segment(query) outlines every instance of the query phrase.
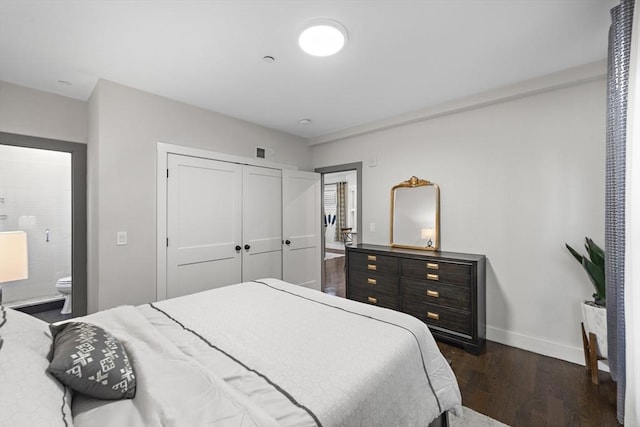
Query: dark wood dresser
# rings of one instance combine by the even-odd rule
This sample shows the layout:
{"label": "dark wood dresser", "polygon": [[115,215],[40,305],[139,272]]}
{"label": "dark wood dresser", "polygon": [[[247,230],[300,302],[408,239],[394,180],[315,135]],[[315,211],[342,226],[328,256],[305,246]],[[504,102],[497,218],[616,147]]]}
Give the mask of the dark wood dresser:
{"label": "dark wood dresser", "polygon": [[451,252],[436,252],[394,248],[378,245],[361,244],[346,247],[346,298],[404,312],[418,318],[427,324],[435,338],[462,346],[470,353],[479,354],[484,344],[486,333],[485,266],[486,256]]}

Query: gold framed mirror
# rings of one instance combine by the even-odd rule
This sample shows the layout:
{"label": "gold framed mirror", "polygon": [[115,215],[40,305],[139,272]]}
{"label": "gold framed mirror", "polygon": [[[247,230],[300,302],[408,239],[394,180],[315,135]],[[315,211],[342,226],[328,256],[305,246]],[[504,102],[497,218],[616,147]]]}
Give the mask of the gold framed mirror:
{"label": "gold framed mirror", "polygon": [[432,182],[412,176],[410,179],[394,186],[391,190],[391,217],[390,242],[392,247],[437,251],[440,246],[440,190],[438,185]]}

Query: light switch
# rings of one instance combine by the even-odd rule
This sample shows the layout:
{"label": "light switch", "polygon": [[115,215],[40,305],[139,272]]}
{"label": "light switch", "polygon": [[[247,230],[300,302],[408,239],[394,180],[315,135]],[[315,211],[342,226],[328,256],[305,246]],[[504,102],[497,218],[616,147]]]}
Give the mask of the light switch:
{"label": "light switch", "polygon": [[370,232],[375,232],[376,230],[376,226],[375,222],[370,222],[369,227]]}
{"label": "light switch", "polygon": [[116,244],[119,245],[127,245],[128,243],[127,232],[125,231],[120,231],[118,232],[117,233],[117,240]]}

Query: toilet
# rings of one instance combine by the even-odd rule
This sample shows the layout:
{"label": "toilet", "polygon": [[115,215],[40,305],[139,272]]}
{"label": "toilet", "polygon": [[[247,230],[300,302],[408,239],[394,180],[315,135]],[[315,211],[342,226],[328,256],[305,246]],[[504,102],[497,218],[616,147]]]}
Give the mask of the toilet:
{"label": "toilet", "polygon": [[60,314],[72,314],[72,297],[71,293],[72,287],[72,277],[65,277],[58,280],[56,284],[56,290],[61,294],[65,296],[65,299],[63,307]]}

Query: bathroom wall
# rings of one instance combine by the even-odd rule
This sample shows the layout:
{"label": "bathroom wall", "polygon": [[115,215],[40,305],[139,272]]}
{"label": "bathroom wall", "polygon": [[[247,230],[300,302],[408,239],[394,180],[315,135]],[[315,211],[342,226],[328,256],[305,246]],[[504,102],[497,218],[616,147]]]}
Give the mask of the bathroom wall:
{"label": "bathroom wall", "polygon": [[[23,230],[27,232],[29,257],[29,278],[25,280],[3,283],[3,304],[23,300],[58,295],[55,289],[57,279],[71,275],[71,155],[67,153],[0,145],[0,231]],[[47,242],[47,229],[49,229],[49,241]]]}

